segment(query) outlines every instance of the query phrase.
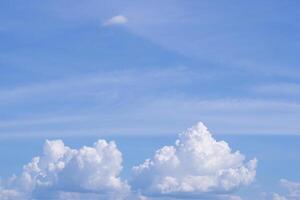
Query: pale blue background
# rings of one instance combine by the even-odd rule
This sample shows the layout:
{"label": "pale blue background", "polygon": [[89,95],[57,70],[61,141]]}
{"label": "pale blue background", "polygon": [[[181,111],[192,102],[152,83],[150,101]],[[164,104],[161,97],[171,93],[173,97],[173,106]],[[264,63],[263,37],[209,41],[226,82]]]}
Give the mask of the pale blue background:
{"label": "pale blue background", "polygon": [[[250,198],[253,193],[281,191],[278,185],[279,179],[284,178],[299,182],[300,153],[300,77],[299,58],[300,46],[299,1],[184,1],[180,0],[148,1],[93,0],[89,1],[67,0],[40,1],[34,0],[22,1],[0,1],[0,177],[5,178],[14,173],[19,174],[23,165],[42,151],[42,144],[46,138],[62,138],[68,146],[77,147],[91,144],[99,138],[116,140],[124,156],[124,177],[129,177],[131,167],[152,155],[157,148],[167,144],[172,144],[178,134],[199,121],[204,121],[217,138],[226,140],[234,150],[239,150],[249,158],[257,157],[259,161],[257,180],[253,186],[240,190],[242,196]],[[129,20],[125,25],[103,26],[106,21],[115,15],[123,15]]]}

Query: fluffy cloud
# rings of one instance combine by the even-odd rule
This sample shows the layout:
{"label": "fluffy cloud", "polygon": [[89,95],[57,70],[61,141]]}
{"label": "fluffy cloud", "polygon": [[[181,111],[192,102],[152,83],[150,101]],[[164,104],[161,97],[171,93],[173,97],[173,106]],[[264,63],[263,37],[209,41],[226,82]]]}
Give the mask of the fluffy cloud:
{"label": "fluffy cloud", "polygon": [[148,159],[142,164],[133,168],[133,178],[132,185],[135,189],[140,190],[143,194],[159,196],[175,196],[184,198],[191,197],[211,196],[213,194],[225,194],[234,190],[243,185],[247,185],[254,181],[256,173],[256,158],[245,163],[245,157],[239,152],[232,152],[227,143],[223,141],[216,141],[206,127],[202,123],[198,123],[196,126],[189,129],[184,133],[180,135],[174,146],[165,146],[157,151],[152,159]]}
{"label": "fluffy cloud", "polygon": [[95,199],[101,197],[101,199],[116,199],[121,198],[127,195],[130,189],[127,183],[120,179],[119,174],[122,169],[122,154],[117,148],[114,142],[107,142],[104,140],[99,140],[91,147],[83,147],[78,150],[69,148],[60,140],[47,141],[44,143],[43,155],[38,157],[34,157],[31,162],[24,166],[20,177],[12,177],[3,184],[4,188],[0,189],[0,199],[39,199]]}
{"label": "fluffy cloud", "polygon": [[[174,146],[165,146],[157,151],[152,159],[148,159],[142,164],[133,168],[132,185],[134,189],[133,191],[126,181],[121,180],[120,175],[122,168],[122,155],[114,142],[98,141],[91,147],[85,146],[79,149],[72,149],[64,144],[61,140],[46,141],[43,148],[43,154],[32,159],[23,169],[19,176],[14,176],[0,184],[0,200],[52,199],[65,200],[96,199],[105,200],[109,199],[118,200],[141,200],[150,199],[154,196],[165,199],[194,197],[198,198],[228,200],[240,200],[240,197],[232,195],[230,192],[243,185],[248,185],[254,180],[256,172],[256,159],[245,162],[244,156],[238,152],[232,152],[227,143],[223,141],[216,141],[203,124],[199,124],[180,135]],[[291,193],[298,194],[292,188]],[[289,183],[283,181],[285,185]]]}
{"label": "fluffy cloud", "polygon": [[128,21],[128,20],[125,16],[121,15],[116,15],[118,16],[115,16],[109,19],[103,23],[104,26],[119,25],[123,25],[127,23]]}

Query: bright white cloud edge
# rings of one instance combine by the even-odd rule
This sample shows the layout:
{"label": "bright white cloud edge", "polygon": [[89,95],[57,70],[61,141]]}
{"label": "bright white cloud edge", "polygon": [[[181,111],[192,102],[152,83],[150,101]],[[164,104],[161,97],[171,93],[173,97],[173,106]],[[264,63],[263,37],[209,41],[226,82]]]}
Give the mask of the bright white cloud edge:
{"label": "bright white cloud edge", "polygon": [[155,155],[150,159],[145,160],[145,162],[133,168],[134,174],[132,185],[135,188],[141,190],[142,194],[157,196],[178,196],[183,198],[196,197],[211,196],[215,194],[225,194],[229,193],[243,185],[248,185],[253,182],[256,174],[256,167],[257,161],[255,158],[245,163],[245,157],[239,151],[233,152],[225,141],[216,141],[203,123],[200,123],[180,135],[174,146],[166,146],[156,151]]}
{"label": "bright white cloud edge", "polygon": [[[61,199],[116,199],[152,199],[151,196],[163,197],[167,196],[185,198],[204,196],[217,199],[240,199],[240,197],[232,195],[232,190],[236,189],[243,185],[247,185],[254,181],[256,170],[256,159],[245,162],[244,156],[238,152],[232,152],[227,143],[223,141],[216,141],[207,129],[202,123],[198,123],[197,125],[179,136],[175,146],[166,146],[156,151],[154,158],[146,160],[142,165],[134,167],[134,174],[132,178],[132,188],[126,181],[121,179],[120,175],[122,168],[122,155],[114,142],[108,142],[104,140],[99,140],[91,147],[85,146],[79,149],[72,149],[64,144],[61,140],[46,141],[44,145],[43,154],[33,158],[31,162],[24,166],[21,175],[17,176],[13,176],[0,184],[0,199],[3,200],[45,199],[50,198]],[[189,166],[184,164],[189,162]],[[215,195],[222,193],[222,195]]]}
{"label": "bright white cloud edge", "polygon": [[117,15],[107,20],[103,23],[103,26],[107,26],[118,25],[123,25],[127,23],[128,23],[128,18],[122,15]]}
{"label": "bright white cloud edge", "polygon": [[24,166],[21,175],[12,177],[3,184],[7,187],[1,190],[0,199],[61,199],[74,199],[89,195],[89,199],[100,195],[105,199],[116,199],[128,194],[130,188],[126,181],[122,181],[119,176],[122,169],[122,154],[117,148],[115,143],[102,140],[97,141],[92,147],[85,146],[77,150],[68,147],[60,140],[47,141],[44,143],[43,154],[40,156],[34,157],[31,162]]}

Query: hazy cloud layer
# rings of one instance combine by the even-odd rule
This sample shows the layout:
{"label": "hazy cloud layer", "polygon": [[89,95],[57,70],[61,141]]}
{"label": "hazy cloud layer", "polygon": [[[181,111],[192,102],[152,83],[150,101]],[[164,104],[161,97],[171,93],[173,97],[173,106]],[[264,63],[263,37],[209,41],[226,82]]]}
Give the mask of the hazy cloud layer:
{"label": "hazy cloud layer", "polygon": [[[245,97],[209,97],[201,96],[205,93],[212,95],[216,89],[207,89],[205,85],[212,85],[217,81],[212,73],[197,73],[192,70],[177,67],[172,69],[126,70],[121,70],[77,76],[32,84],[0,89],[0,108],[6,117],[0,119],[0,137],[12,137],[47,136],[65,136],[69,134],[75,135],[100,134],[154,134],[166,134],[182,130],[193,121],[197,121],[200,118],[210,125],[210,128],[219,134],[227,133],[232,134],[299,134],[300,127],[297,120],[300,116],[300,104],[296,101],[291,102],[287,100],[269,99]],[[193,87],[196,91],[189,95],[185,90],[190,91]],[[136,119],[143,119],[137,123]],[[112,127],[111,124],[118,124]]]}
{"label": "hazy cloud layer", "polygon": [[273,200],[287,200],[285,197],[280,195],[276,193],[274,193],[273,196]]}
{"label": "hazy cloud layer", "polygon": [[295,182],[284,179],[281,179],[279,183],[280,183],[280,185],[288,191],[287,195],[283,195],[275,193],[273,195],[273,200],[299,200],[300,198],[300,182]]}

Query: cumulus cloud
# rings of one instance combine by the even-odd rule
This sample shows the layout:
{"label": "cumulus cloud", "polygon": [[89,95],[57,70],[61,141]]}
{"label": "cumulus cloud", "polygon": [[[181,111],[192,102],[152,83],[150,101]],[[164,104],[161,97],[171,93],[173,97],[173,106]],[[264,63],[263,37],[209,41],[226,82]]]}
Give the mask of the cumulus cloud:
{"label": "cumulus cloud", "polygon": [[200,123],[180,135],[174,146],[166,146],[156,151],[155,155],[150,159],[145,160],[145,162],[133,168],[133,174],[132,187],[141,191],[142,194],[158,196],[175,196],[183,198],[192,197],[208,197],[214,194],[227,194],[243,185],[247,185],[253,182],[256,174],[256,168],[257,160],[255,159],[245,162],[245,157],[239,151],[233,152],[225,141],[216,141],[203,123]]}
{"label": "cumulus cloud", "polygon": [[[132,186],[134,191],[128,183],[120,178],[122,167],[122,155],[114,142],[108,142],[104,140],[98,140],[92,147],[85,146],[79,149],[73,149],[67,146],[60,140],[45,141],[42,155],[33,158],[28,164],[24,165],[22,172],[19,176],[13,176],[0,184],[0,200],[7,200],[47,199],[68,200],[94,199],[109,200],[142,200],[151,199],[155,196],[164,199],[183,198],[198,198],[226,200],[242,200],[239,196],[232,195],[232,191],[243,185],[247,185],[254,181],[256,170],[256,159],[246,162],[244,156],[238,152],[233,152],[225,141],[216,141],[202,123],[198,123],[195,127],[180,135],[174,146],[166,146],[156,151],[153,159],[148,159],[142,164],[133,168]],[[294,195],[296,190],[291,190]],[[289,183],[283,181],[285,185]]]}
{"label": "cumulus cloud", "polygon": [[119,175],[122,169],[122,154],[117,148],[115,143],[102,140],[97,141],[92,147],[85,146],[78,150],[69,148],[60,140],[47,141],[44,143],[43,155],[33,158],[31,162],[24,166],[21,175],[12,177],[4,183],[0,189],[0,199],[10,200],[15,199],[87,199],[100,199],[117,199],[127,195],[130,189],[128,184],[120,179]]}
{"label": "cumulus cloud", "polygon": [[105,26],[119,25],[123,25],[127,23],[128,21],[127,17],[126,17],[122,15],[117,15],[107,20],[102,24]]}

